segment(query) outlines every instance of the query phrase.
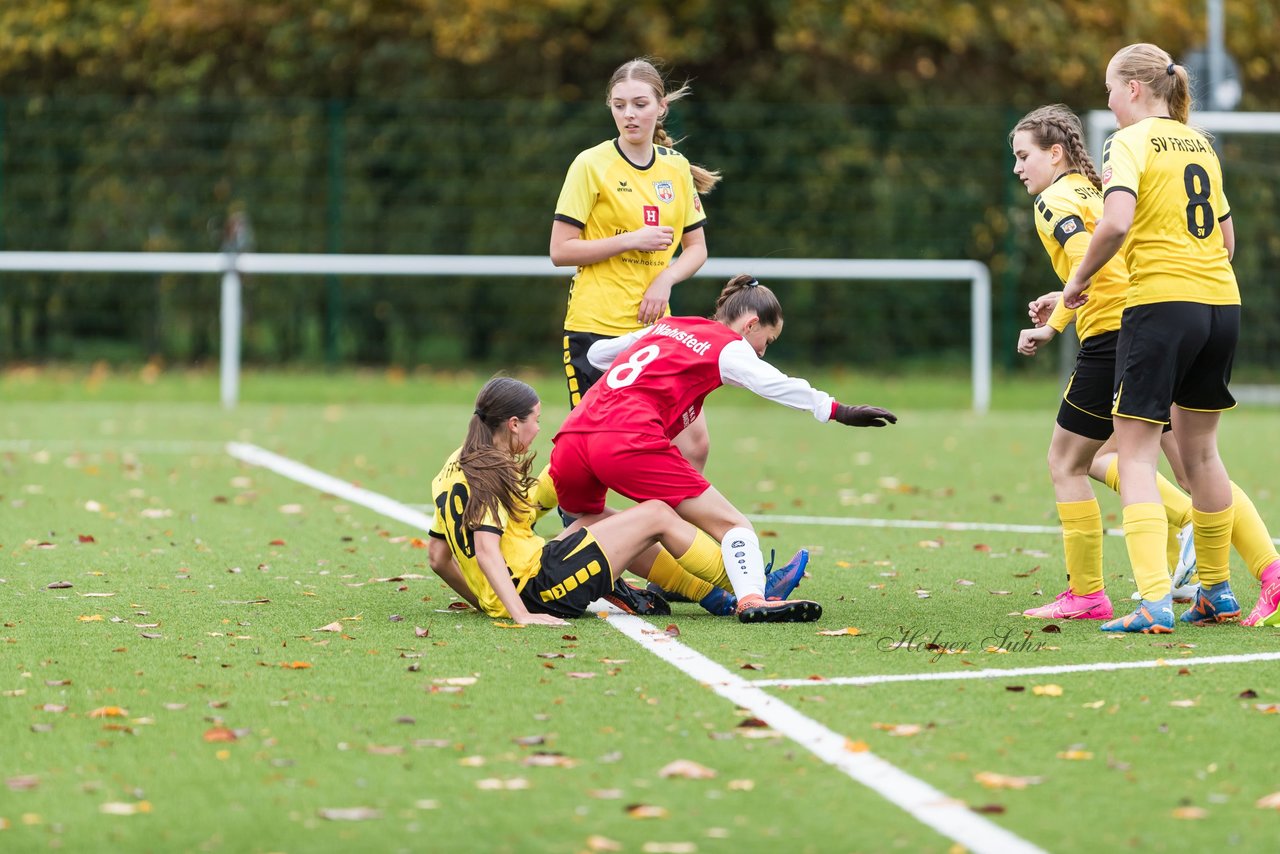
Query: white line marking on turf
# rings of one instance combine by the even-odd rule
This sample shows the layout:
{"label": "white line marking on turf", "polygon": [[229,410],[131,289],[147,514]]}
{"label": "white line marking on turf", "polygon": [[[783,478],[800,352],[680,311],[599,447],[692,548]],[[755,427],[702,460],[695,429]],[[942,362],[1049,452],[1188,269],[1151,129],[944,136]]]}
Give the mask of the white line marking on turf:
{"label": "white line marking on turf", "polygon": [[[1061,526],[925,520],[890,519],[859,517],[801,516],[779,515],[748,515],[751,521],[760,523],[847,527],[891,528],[992,532],[1008,533],[1061,534]],[[1123,536],[1123,529],[1109,528],[1104,533],[1113,536]],[[1273,538],[1273,543],[1280,544],[1280,538]]]}
{"label": "white line marking on turf", "polygon": [[[905,810],[918,820],[973,851],[994,854],[1043,854],[1042,849],[971,811],[967,806],[869,752],[851,752],[846,747],[847,738],[815,721],[704,656],[662,633],[637,617],[620,615],[607,618],[611,625],[687,675],[711,687],[717,693],[743,707],[823,760]],[[225,448],[231,456],[423,529],[429,529],[432,519],[390,498],[352,485],[297,462],[249,444],[229,443]]]}
{"label": "white line marking on turf", "polygon": [[821,679],[779,679],[753,680],[750,684],[763,687],[836,686],[852,685],[856,686],[892,683],[982,679],[998,679],[1022,676],[1127,670],[1166,667],[1182,667],[1196,665],[1229,664],[1280,660],[1280,652],[1214,656],[1180,659],[1163,659],[1117,662],[1101,662],[1089,664],[1057,665],[1004,669],[987,669],[924,673],[875,675]]}
{"label": "white line marking on turf", "polygon": [[58,452],[85,452],[100,453],[105,452],[163,454],[220,454],[226,449],[223,442],[168,440],[138,440],[126,438],[94,438],[90,439],[0,439],[0,452],[29,453],[41,451]]}

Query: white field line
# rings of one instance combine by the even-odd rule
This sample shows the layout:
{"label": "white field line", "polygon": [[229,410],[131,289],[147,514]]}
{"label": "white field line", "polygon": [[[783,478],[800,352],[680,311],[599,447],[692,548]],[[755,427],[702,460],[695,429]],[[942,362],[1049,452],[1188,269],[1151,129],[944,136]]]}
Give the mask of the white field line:
{"label": "white field line", "polygon": [[215,455],[225,452],[225,444],[221,442],[170,440],[135,440],[127,438],[94,438],[90,439],[0,439],[0,452],[29,453],[41,451],[102,453],[106,452],[164,454],[198,454]]}
{"label": "white field line", "polygon": [[1003,669],[988,669],[942,672],[874,675],[851,677],[835,677],[827,679],[768,679],[751,681],[751,685],[763,687],[786,687],[859,686],[892,683],[984,679],[997,679],[1026,676],[1127,670],[1166,667],[1184,667],[1197,665],[1230,664],[1280,660],[1280,652],[1213,656],[1179,659],[1163,659],[1117,662],[1100,662],[1088,664],[1058,665]]}
{"label": "white field line", "polygon": [[[963,804],[869,752],[852,752],[845,747],[848,739],[802,714],[767,692],[633,616],[609,616],[608,623],[659,657],[755,715],[832,766],[896,804],[918,820],[973,851],[985,854],[1039,854],[1042,849],[982,817]],[[231,442],[225,447],[229,455],[425,530],[431,525],[431,518],[385,496],[352,485],[297,462],[252,445]]]}
{"label": "white field line", "polygon": [[[769,515],[748,515],[752,522],[775,524],[791,524],[840,527],[900,528],[912,529],[1044,534],[1061,535],[1061,526],[1010,524],[975,522],[940,521],[851,517]],[[1107,528],[1104,533],[1113,536],[1123,536],[1123,529]],[[1273,543],[1280,544],[1280,538],[1272,538]]]}

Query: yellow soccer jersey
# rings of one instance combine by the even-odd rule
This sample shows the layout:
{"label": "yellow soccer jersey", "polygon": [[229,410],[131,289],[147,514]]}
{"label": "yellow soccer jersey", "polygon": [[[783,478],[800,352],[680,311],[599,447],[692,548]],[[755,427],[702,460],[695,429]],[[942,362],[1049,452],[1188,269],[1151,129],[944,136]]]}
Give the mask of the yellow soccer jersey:
{"label": "yellow soccer jersey", "polygon": [[[473,532],[466,528],[462,520],[470,495],[466,476],[458,463],[459,449],[452,454],[432,483],[432,496],[437,511],[429,535],[446,541],[468,585],[476,595],[485,613],[494,617],[510,616],[489,583],[476,559]],[[478,529],[500,534],[500,548],[517,591],[522,590],[527,580],[539,571],[544,540],[533,532],[535,522],[557,505],[554,486],[549,474],[549,467],[545,467],[527,496],[528,511],[517,517],[510,517],[499,503],[497,516],[485,519]]]}
{"label": "yellow soccer jersey", "polygon": [[1200,132],[1172,119],[1151,117],[1116,132],[1104,145],[1103,193],[1128,192],[1137,198],[1133,224],[1123,250],[1131,281],[1127,302],[1131,306],[1170,301],[1185,301],[1215,305],[1240,304],[1240,295],[1219,224],[1231,214],[1224,192],[1221,167],[1211,144]]}
{"label": "yellow soccer jersey", "polygon": [[653,278],[670,264],[684,233],[702,227],[706,221],[687,160],[673,149],[655,145],[653,162],[643,167],[630,163],[613,139],[578,154],[570,168],[556,206],[555,219],[580,227],[585,240],[605,239],[646,226],[671,226],[675,231],[670,249],[659,252],[630,251],[578,269],[571,284],[564,329],[618,337],[642,327],[637,318],[640,301]]}
{"label": "yellow soccer jersey", "polygon": [[[1065,283],[1084,257],[1097,221],[1102,213],[1102,195],[1081,173],[1073,172],[1059,177],[1035,200],[1034,217],[1038,233],[1058,277]],[[1093,278],[1087,302],[1078,310],[1067,309],[1060,301],[1048,322],[1060,334],[1074,316],[1077,336],[1083,341],[1095,334],[1119,329],[1128,286],[1128,275],[1122,258],[1118,253]]]}

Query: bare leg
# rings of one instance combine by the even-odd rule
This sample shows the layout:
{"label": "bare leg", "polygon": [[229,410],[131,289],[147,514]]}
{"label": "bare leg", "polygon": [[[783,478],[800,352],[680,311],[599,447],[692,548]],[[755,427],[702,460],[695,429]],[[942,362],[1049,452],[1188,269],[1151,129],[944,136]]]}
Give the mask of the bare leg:
{"label": "bare leg", "polygon": [[709,457],[710,443],[709,432],[704,409],[693,422],[680,433],[676,437],[672,442],[691,465],[700,472],[704,471]]}

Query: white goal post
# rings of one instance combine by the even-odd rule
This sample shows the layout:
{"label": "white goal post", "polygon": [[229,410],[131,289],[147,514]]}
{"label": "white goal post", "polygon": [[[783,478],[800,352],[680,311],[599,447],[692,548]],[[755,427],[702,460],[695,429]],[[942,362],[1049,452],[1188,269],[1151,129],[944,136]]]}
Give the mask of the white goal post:
{"label": "white goal post", "polygon": [[[573,268],[554,267],[546,256],[379,255],[318,254],[109,252],[0,252],[0,272],[153,273],[192,273],[222,276],[220,378],[222,405],[231,409],[238,401],[241,345],[241,275],[345,275],[549,277],[569,279]],[[984,414],[990,407],[992,366],[991,347],[991,281],[987,265],[973,260],[910,260],[713,258],[695,275],[725,280],[743,271],[776,280],[792,279],[914,281],[961,281],[970,283],[972,407],[975,413]]]}

